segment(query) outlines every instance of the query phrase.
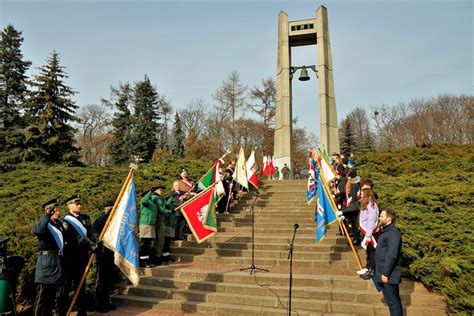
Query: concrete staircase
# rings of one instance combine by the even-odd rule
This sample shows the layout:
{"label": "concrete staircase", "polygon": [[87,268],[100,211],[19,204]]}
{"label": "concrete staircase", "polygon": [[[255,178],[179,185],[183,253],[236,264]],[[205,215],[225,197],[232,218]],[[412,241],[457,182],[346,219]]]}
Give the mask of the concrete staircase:
{"label": "concrete staircase", "polygon": [[[288,315],[289,263],[287,259],[294,223],[300,224],[295,241],[293,267],[292,315],[389,315],[381,293],[377,292],[373,284],[356,276],[357,265],[346,239],[338,234],[338,225],[333,223],[321,245],[316,245],[315,238],[314,206],[307,207],[305,200],[306,182],[298,180],[264,182],[255,203],[255,266],[270,270],[266,272],[258,271],[253,275],[239,269],[251,266],[251,215],[249,210],[256,197],[256,192],[249,192],[229,214],[218,214],[219,233],[210,240],[198,245],[191,235],[188,240],[174,242],[172,253],[177,260],[174,264],[143,270],[143,275],[137,288],[123,283],[120,287],[120,293],[113,298],[118,304],[162,310],[171,310],[208,315]],[[446,305],[441,295],[429,292],[421,284],[404,279],[400,288],[405,315],[447,315]],[[365,252],[360,249],[359,253],[364,262]]]}

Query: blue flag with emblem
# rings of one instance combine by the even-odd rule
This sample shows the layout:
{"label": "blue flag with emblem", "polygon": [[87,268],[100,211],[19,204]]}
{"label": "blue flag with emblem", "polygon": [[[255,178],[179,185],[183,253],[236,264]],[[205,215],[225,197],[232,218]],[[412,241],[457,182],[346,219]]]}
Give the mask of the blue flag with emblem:
{"label": "blue flag with emblem", "polygon": [[138,241],[135,233],[137,228],[138,220],[136,204],[135,187],[132,176],[128,184],[106,231],[103,238],[104,245],[114,252],[114,262],[131,282],[136,286],[139,280],[139,268]]}
{"label": "blue flag with emblem", "polygon": [[317,207],[316,218],[316,225],[317,223],[316,232],[317,241],[319,244],[325,236],[327,228],[327,226],[337,220],[336,211],[333,206],[330,200],[331,198],[328,193],[328,189],[326,188],[326,184],[322,181],[320,173],[318,177],[317,195],[318,195]]}
{"label": "blue flag with emblem", "polygon": [[317,165],[313,157],[313,152],[311,148],[309,152],[308,167],[308,174],[307,191],[306,195],[307,199],[307,205],[311,205],[316,196],[317,188],[317,178],[319,175]]}

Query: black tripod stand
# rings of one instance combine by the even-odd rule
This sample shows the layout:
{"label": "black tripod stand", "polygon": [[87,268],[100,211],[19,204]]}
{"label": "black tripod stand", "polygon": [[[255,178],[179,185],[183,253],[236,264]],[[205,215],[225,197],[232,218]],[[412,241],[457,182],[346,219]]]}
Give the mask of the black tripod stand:
{"label": "black tripod stand", "polygon": [[292,289],[293,278],[292,273],[292,263],[294,247],[294,243],[296,232],[299,227],[299,225],[298,224],[294,224],[294,232],[290,246],[288,257],[288,260],[290,260],[290,272],[289,291],[288,310],[288,315],[291,316],[291,307]]}
{"label": "black tripod stand", "polygon": [[255,227],[254,226],[255,222],[254,215],[254,206],[259,195],[259,191],[257,189],[255,198],[250,207],[251,212],[252,230],[251,240],[252,244],[252,257],[251,266],[249,267],[240,269],[240,271],[243,271],[250,270],[250,275],[252,275],[253,274],[255,270],[268,272],[269,270],[261,268],[257,268],[255,265],[254,260],[254,231]]}

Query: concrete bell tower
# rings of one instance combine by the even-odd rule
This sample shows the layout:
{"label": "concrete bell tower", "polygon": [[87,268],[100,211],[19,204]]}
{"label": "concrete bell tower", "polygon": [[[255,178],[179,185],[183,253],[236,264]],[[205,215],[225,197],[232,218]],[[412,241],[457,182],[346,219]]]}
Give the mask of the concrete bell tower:
{"label": "concrete bell tower", "polygon": [[326,149],[328,153],[339,151],[338,124],[337,119],[334,86],[331,50],[328,24],[327,9],[322,5],[315,11],[315,17],[311,19],[295,21],[288,21],[288,16],[285,12],[281,11],[278,18],[278,46],[276,92],[275,126],[274,143],[274,163],[281,170],[285,162],[289,167],[293,178],[292,157],[292,82],[294,69],[291,64],[291,47],[317,45],[317,52],[318,64],[315,68],[319,81],[320,121],[320,141],[322,148]]}

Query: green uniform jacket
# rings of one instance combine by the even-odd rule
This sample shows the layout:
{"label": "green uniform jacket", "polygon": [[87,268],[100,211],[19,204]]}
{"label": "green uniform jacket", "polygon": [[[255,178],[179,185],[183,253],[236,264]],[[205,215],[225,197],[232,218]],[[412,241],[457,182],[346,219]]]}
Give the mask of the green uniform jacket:
{"label": "green uniform jacket", "polygon": [[156,224],[157,218],[157,214],[158,210],[156,204],[152,202],[151,197],[153,192],[150,191],[141,199],[140,204],[140,217],[139,224],[144,225],[151,225],[155,226]]}
{"label": "green uniform jacket", "polygon": [[175,205],[173,202],[173,197],[172,195],[166,200],[166,204],[169,210],[170,208],[171,212],[167,217],[166,215],[165,226],[174,228],[176,225],[177,220],[176,215],[176,211],[174,211]]}
{"label": "green uniform jacket", "polygon": [[154,205],[155,204],[157,209],[156,224],[157,225],[164,222],[166,216],[164,215],[172,213],[171,212],[168,208],[167,210],[165,199],[161,196],[157,194],[151,194],[150,198]]}

